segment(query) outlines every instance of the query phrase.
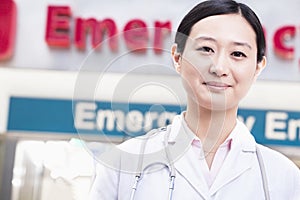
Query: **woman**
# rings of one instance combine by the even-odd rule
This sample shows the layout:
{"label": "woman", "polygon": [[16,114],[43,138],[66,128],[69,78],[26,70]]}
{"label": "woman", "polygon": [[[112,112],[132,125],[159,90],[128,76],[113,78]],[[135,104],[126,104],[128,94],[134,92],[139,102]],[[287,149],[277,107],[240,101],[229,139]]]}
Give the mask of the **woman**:
{"label": "woman", "polygon": [[131,139],[119,146],[124,153],[119,154],[112,162],[113,167],[99,166],[99,171],[91,191],[91,199],[115,200],[120,199],[199,199],[241,199],[245,200],[262,199],[282,200],[287,199],[293,200],[300,199],[300,173],[298,168],[288,159],[281,154],[256,143],[252,135],[244,125],[236,119],[239,102],[247,93],[252,84],[266,64],[265,49],[265,40],[262,27],[258,18],[250,8],[243,4],[228,0],[213,0],[203,2],[194,7],[182,20],[177,31],[175,42],[171,52],[176,70],[181,77],[187,96],[187,110],[175,118],[172,124],[166,128],[155,131],[146,135],[149,137]]}

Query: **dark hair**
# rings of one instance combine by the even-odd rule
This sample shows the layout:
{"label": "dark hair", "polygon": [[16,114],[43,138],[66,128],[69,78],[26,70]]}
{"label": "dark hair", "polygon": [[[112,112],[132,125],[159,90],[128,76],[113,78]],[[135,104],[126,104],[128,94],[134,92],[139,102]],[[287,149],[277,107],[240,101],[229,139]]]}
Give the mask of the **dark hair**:
{"label": "dark hair", "polygon": [[259,19],[252,9],[246,5],[241,3],[237,3],[236,1],[232,0],[209,0],[198,4],[188,13],[185,16],[182,20],[177,30],[175,38],[175,42],[177,45],[177,51],[181,54],[184,50],[185,45],[187,39],[194,24],[203,19],[210,16],[226,14],[231,14],[240,13],[252,27],[256,35],[257,53],[257,60],[258,62],[262,61],[264,54],[265,56],[266,45],[264,33],[262,26]]}

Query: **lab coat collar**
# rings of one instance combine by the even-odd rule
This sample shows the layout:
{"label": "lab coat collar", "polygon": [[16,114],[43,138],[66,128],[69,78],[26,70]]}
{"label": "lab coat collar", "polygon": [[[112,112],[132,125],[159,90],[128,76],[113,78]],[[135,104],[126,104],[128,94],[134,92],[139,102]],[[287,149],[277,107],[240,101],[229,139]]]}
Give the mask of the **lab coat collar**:
{"label": "lab coat collar", "polygon": [[[242,149],[243,151],[248,152],[255,152],[256,150],[256,142],[254,138],[247,128],[242,122],[237,119],[236,121],[236,125],[232,132],[230,136],[233,140],[233,145],[239,145]],[[178,142],[178,138],[177,136],[182,133],[182,130],[184,132],[184,136],[189,138],[191,141],[196,138],[198,138],[196,136],[191,134],[186,130],[185,131],[183,123],[184,118],[182,114],[176,116],[173,121],[172,126],[171,126],[167,128],[167,132],[170,132],[168,139],[168,143],[173,143]]]}
{"label": "lab coat collar", "polygon": [[191,185],[204,199],[208,199],[224,186],[242,174],[247,170],[252,167],[255,159],[256,143],[253,136],[250,133],[246,126],[242,122],[238,121],[232,133],[233,137],[233,142],[231,149],[220,170],[220,171],[210,189],[207,184],[198,166],[197,158],[191,147],[191,142],[194,138],[187,134],[186,133],[182,125],[183,117],[177,116],[174,120],[172,124],[168,141],[170,145],[170,150],[174,163],[174,165],[178,173],[180,173]]}

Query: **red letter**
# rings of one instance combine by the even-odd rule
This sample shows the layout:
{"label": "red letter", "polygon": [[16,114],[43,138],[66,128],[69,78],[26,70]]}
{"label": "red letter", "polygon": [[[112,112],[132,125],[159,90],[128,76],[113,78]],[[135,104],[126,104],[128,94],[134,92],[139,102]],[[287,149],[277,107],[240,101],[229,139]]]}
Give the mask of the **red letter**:
{"label": "red letter", "polygon": [[290,39],[295,37],[296,29],[296,27],[294,26],[285,26],[276,31],[276,32],[273,39],[274,50],[277,55],[284,59],[293,59],[294,57],[294,53],[295,51],[293,47],[288,47],[284,45],[285,41],[290,40]]}
{"label": "red letter", "polygon": [[0,3],[0,60],[9,59],[12,55],[12,51],[13,53],[15,39],[16,25],[16,7],[15,3],[11,0],[1,0]]}
{"label": "red letter", "polygon": [[103,34],[106,32],[108,34],[109,40],[109,45],[112,51],[116,51],[118,47],[117,40],[118,42],[117,37],[114,36],[117,34],[117,27],[115,23],[112,19],[106,19],[100,22],[99,23],[99,33],[100,31],[99,38],[99,43],[103,41]]}
{"label": "red letter", "polygon": [[97,37],[96,39],[97,31],[97,20],[93,18],[92,18],[85,20],[81,18],[77,18],[76,20],[75,35],[75,44],[79,49],[84,50],[86,46],[86,33],[91,32],[92,38],[91,36],[92,42],[92,46],[95,47],[97,42]]}
{"label": "red letter", "polygon": [[109,40],[109,45],[111,49],[111,50],[115,51],[117,48],[117,38],[113,37],[117,32],[117,28],[114,21],[110,19],[106,19],[102,21],[98,22],[96,19],[92,18],[86,20],[79,18],[77,20],[76,18],[75,42],[76,46],[80,49],[85,49],[86,45],[86,33],[90,32],[91,33],[92,45],[93,48],[97,48],[103,40],[103,35],[106,31],[110,39]]}
{"label": "red letter", "polygon": [[124,36],[125,42],[127,46],[130,50],[134,50],[134,51],[138,50],[140,52],[144,52],[146,49],[148,41],[148,33],[145,22],[141,20],[137,19],[133,20],[132,20],[127,23],[124,28]]}
{"label": "red letter", "polygon": [[48,6],[47,24],[46,29],[46,34],[45,39],[48,44],[48,45],[52,46],[61,47],[69,47],[70,45],[69,27],[70,27],[69,23],[69,19],[71,15],[71,12],[70,7],[66,6]]}
{"label": "red letter", "polygon": [[154,50],[156,54],[161,54],[163,46],[163,39],[165,35],[170,33],[171,31],[171,22],[169,21],[165,22],[167,23],[162,23],[158,21],[155,21],[155,25],[154,42]]}

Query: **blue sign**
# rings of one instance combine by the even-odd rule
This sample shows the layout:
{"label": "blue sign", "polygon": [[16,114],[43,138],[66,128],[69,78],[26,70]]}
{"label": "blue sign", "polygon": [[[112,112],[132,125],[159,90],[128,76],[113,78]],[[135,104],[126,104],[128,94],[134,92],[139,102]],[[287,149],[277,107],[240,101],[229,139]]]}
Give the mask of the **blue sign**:
{"label": "blue sign", "polygon": [[48,132],[55,133],[76,133],[76,129],[73,125],[72,101],[68,100],[48,99],[33,98],[11,97],[10,100],[8,123],[7,130],[10,131]]}
{"label": "blue sign", "polygon": [[[60,134],[58,133],[73,134],[86,134],[114,136],[134,136],[142,134],[154,128],[165,126],[170,123],[173,117],[186,108],[176,105],[162,105],[134,103],[114,103],[102,101],[77,101],[57,99],[11,97],[10,102],[8,124],[7,128],[8,132],[16,131],[27,132],[49,133]],[[261,109],[244,109],[240,108],[238,112],[239,119],[244,122],[259,143],[270,145],[300,146],[300,111],[267,110]]]}

